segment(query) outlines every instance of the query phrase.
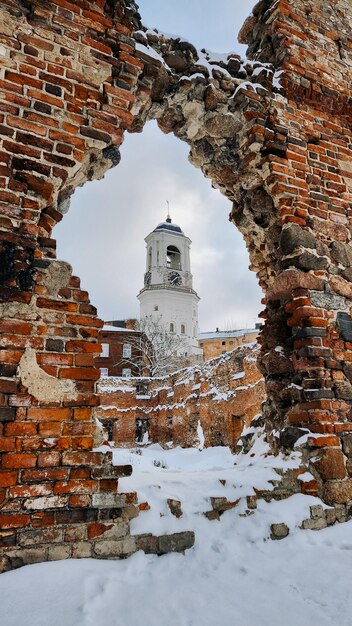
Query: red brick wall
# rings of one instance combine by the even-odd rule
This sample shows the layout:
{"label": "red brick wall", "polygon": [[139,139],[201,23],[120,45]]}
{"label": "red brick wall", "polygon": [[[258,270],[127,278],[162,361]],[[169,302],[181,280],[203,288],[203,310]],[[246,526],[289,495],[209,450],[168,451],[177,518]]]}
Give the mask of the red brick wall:
{"label": "red brick wall", "polygon": [[[102,323],[69,266],[55,260],[55,242],[51,237],[52,229],[61,218],[63,207],[76,185],[99,175],[118,161],[123,130],[131,124],[135,82],[143,64],[134,58],[131,32],[138,19],[125,3],[56,0],[46,3],[39,1],[23,3],[10,0],[1,3],[0,34],[2,73],[1,77],[0,132],[2,140],[0,156],[0,317],[0,439],[1,461],[0,486],[0,571],[30,562],[73,556],[108,556],[128,554],[136,550],[136,541],[129,536],[129,519],[136,514],[135,496],[117,494],[118,477],[130,470],[111,467],[109,456],[92,451],[95,433],[94,407],[100,402],[94,388],[100,372],[94,368],[94,357],[101,352],[98,336]],[[114,534],[115,547],[109,545],[107,530]]]}
{"label": "red brick wall", "polygon": [[[105,357],[99,356],[95,358],[95,366],[98,368],[107,368],[109,376],[122,376],[122,370],[130,367],[132,376],[139,376],[140,370],[138,364],[141,360],[141,352],[138,348],[138,340],[140,333],[135,332],[101,330],[99,337],[100,341],[109,345],[109,356]],[[131,359],[125,359],[123,356],[123,348],[124,344],[131,345]]]}
{"label": "red brick wall", "polygon": [[254,417],[260,415],[265,397],[264,380],[256,365],[258,345],[253,348],[240,348],[203,364],[161,378],[113,379],[100,380],[99,388],[101,404],[96,413],[103,424],[110,423],[115,445],[119,447],[128,447],[136,445],[136,420],[141,419],[148,419],[149,442],[164,445],[171,441],[175,446],[187,447],[198,446],[199,442],[197,431],[198,421],[202,427],[205,439],[204,446],[225,445],[235,449],[244,427],[249,426]]}

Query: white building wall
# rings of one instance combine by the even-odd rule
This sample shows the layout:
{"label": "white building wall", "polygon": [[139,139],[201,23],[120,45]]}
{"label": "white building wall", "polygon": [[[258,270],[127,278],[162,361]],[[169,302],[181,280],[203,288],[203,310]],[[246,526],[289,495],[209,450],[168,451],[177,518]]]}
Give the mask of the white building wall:
{"label": "white building wall", "polygon": [[197,295],[193,293],[165,289],[146,289],[139,295],[140,307],[140,318],[148,316],[161,317],[161,321],[169,331],[170,329],[170,324],[174,324],[174,329],[176,334],[181,336],[181,325],[185,325],[185,333],[184,337],[187,348],[183,349],[182,352],[186,351],[190,354],[202,354],[198,346],[198,303],[199,299]]}

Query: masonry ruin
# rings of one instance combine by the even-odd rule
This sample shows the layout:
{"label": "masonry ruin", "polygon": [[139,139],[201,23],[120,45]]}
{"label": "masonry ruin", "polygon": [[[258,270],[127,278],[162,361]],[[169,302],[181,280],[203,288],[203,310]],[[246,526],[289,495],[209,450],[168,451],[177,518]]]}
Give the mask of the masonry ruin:
{"label": "masonry ruin", "polygon": [[97,387],[100,398],[100,405],[95,413],[108,432],[108,440],[118,447],[133,447],[144,442],[160,444],[164,447],[193,447],[228,446],[235,452],[244,428],[249,427],[254,419],[261,416],[262,405],[265,400],[264,380],[256,365],[259,346],[255,344],[234,350],[204,363],[182,369],[176,372],[155,378],[137,377],[133,378],[109,377],[100,380]]}
{"label": "masonry ruin", "polygon": [[[348,0],[260,0],[241,30],[240,41],[248,44],[248,62],[235,55],[213,57],[179,38],[173,39],[143,28],[137,6],[130,0],[24,0],[0,0],[0,133],[3,141],[0,156],[0,275],[1,281],[0,404],[1,465],[0,482],[0,571],[35,561],[86,556],[113,558],[130,554],[142,544],[129,533],[129,519],[139,512],[134,494],[116,494],[118,477],[129,468],[113,468],[110,456],[92,451],[95,444],[95,409],[100,403],[94,387],[100,373],[93,366],[93,356],[101,351],[97,338],[102,323],[69,266],[56,258],[52,230],[67,210],[74,188],[100,176],[120,161],[119,148],[125,131],[140,132],[148,119],[156,119],[162,132],[171,132],[190,145],[190,159],[230,201],[230,219],[244,235],[253,269],[265,294],[259,365],[266,382],[265,428],[273,451],[288,450],[303,431],[310,434],[303,448],[303,462],[316,479],[310,491],[349,514],[352,501],[352,324],[350,313],[352,294],[351,203],[352,186],[351,147],[351,85],[352,47],[351,7]],[[172,543],[149,538],[149,548],[159,553]]]}

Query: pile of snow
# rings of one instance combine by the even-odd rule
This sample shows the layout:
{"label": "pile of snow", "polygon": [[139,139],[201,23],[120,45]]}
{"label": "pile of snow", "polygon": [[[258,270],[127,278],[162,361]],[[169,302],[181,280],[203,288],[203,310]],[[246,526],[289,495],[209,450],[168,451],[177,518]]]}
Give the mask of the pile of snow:
{"label": "pile of snow", "polygon": [[[184,555],[172,554],[161,557],[145,556],[141,551],[125,561],[69,561],[32,565],[0,576],[1,626],[147,626],[213,626],[218,623],[224,626],[289,626],[318,624],[322,626],[351,626],[352,598],[350,593],[352,534],[352,521],[316,532],[298,529],[301,521],[309,515],[309,506],[319,502],[316,498],[298,495],[284,501],[267,503],[259,499],[257,511],[248,516],[244,495],[253,494],[253,487],[268,488],[271,480],[277,478],[273,468],[295,466],[299,463],[299,453],[294,454],[289,463],[269,455],[263,440],[258,437],[251,452],[255,454],[255,463],[250,455],[234,455],[226,448],[164,450],[155,444],[142,450],[113,450],[115,463],[133,463],[134,475],[119,482],[121,490],[137,489],[141,501],[148,501],[151,507],[132,522],[132,532],[176,532],[185,529],[196,531],[196,545]],[[224,513],[220,520],[208,521],[201,513],[210,509],[210,496],[226,496],[229,500],[242,499],[236,508]],[[269,541],[269,529],[272,522],[285,522],[290,528],[290,536],[282,541]],[[181,500],[183,515],[179,520],[172,516],[166,504],[167,497]]]}

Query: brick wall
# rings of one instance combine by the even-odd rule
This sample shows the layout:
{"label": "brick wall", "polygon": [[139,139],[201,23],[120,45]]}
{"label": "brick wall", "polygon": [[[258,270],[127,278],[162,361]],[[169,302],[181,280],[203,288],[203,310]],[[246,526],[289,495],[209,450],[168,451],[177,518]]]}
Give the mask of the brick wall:
{"label": "brick wall", "polygon": [[37,561],[74,557],[124,557],[138,549],[138,539],[129,535],[129,520],[138,513],[135,494],[118,494],[118,477],[130,473],[131,468],[112,468],[110,455],[92,451],[97,439],[94,407],[100,402],[94,388],[100,372],[94,367],[94,357],[102,351],[97,337],[102,324],[69,265],[57,261],[51,231],[66,210],[74,188],[117,164],[123,131],[131,124],[136,78],[144,65],[133,56],[132,30],[140,23],[133,3],[78,0],[74,2],[64,0],[23,2],[8,0],[0,5],[0,62],[1,66],[0,123],[1,146],[0,159],[0,445],[1,457],[0,492],[0,571]]}
{"label": "brick wall", "polygon": [[[97,368],[104,368],[108,370],[108,376],[122,376],[122,370],[125,368],[131,369],[131,376],[138,376],[140,373],[141,362],[142,356],[141,351],[138,347],[140,334],[136,331],[119,331],[118,329],[110,331],[102,329],[99,335],[99,340],[109,346],[109,355],[105,357],[101,355],[96,356],[94,363]],[[123,348],[125,344],[131,347],[131,358],[124,358],[123,353]]]}
{"label": "brick wall", "polygon": [[102,404],[97,411],[98,418],[105,426],[109,425],[112,440],[118,448],[136,446],[136,426],[138,420],[148,420],[148,442],[164,444],[170,443],[175,446],[190,447],[199,446],[198,422],[203,430],[205,446],[225,445],[235,449],[244,427],[249,426],[255,416],[260,415],[265,396],[264,380],[256,365],[258,347],[242,347],[203,364],[181,370],[173,374],[160,378],[139,378],[135,379],[109,378],[100,381],[98,387]]}

